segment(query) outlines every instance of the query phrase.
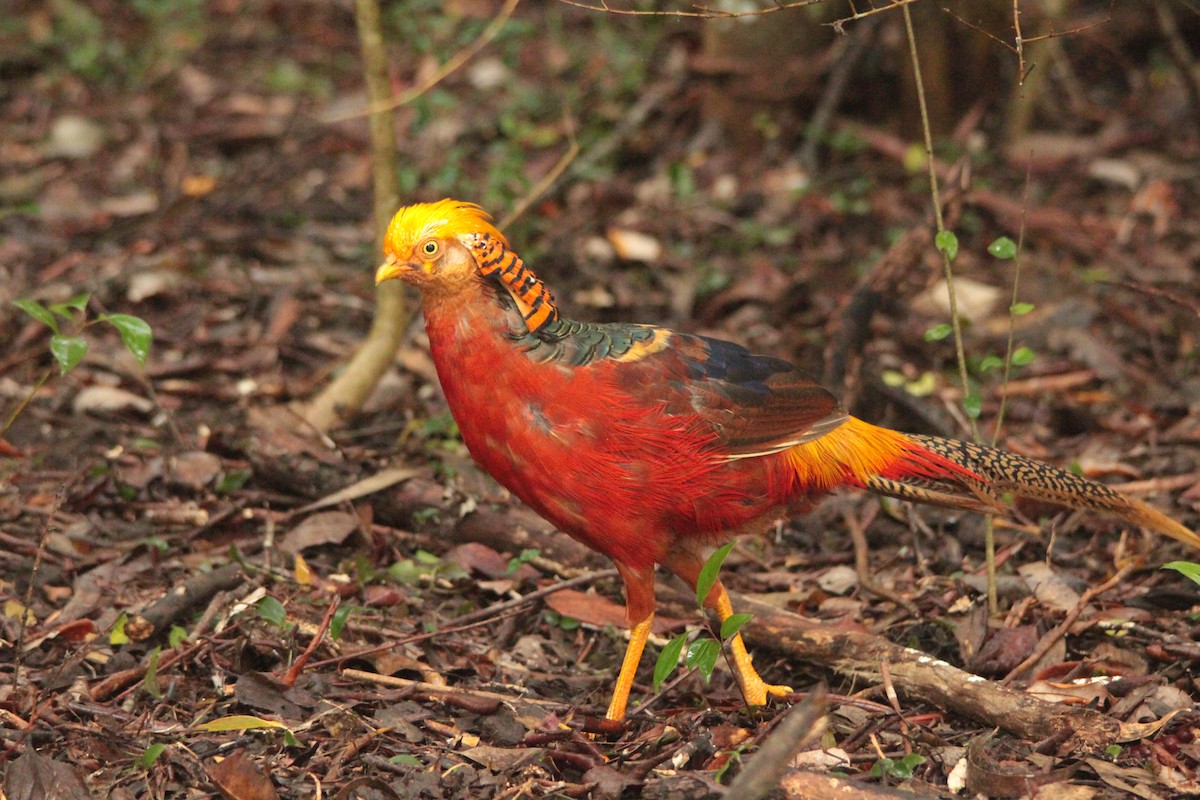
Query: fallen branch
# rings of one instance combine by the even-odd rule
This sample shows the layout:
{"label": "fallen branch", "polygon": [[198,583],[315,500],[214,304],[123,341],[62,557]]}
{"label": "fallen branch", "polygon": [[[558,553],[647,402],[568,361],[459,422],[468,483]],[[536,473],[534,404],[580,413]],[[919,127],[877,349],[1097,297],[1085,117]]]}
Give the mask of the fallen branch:
{"label": "fallen branch", "polygon": [[195,607],[207,602],[219,592],[229,590],[243,583],[245,578],[241,564],[230,563],[211,571],[195,574],[182,585],[171,589],[167,594],[138,614],[131,614],[126,626],[127,632],[132,628],[131,638],[137,641],[143,641],[160,632],[172,624]]}
{"label": "fallen branch", "polygon": [[882,683],[880,663],[886,660],[893,684],[901,696],[922,700],[940,709],[971,718],[1026,739],[1041,740],[1068,730],[1068,738],[1077,746],[1093,748],[1117,741],[1120,734],[1119,722],[1093,710],[1055,704],[981,678],[914,649],[899,646],[880,637],[863,632],[818,626],[799,616],[743,596],[732,595],[734,607],[754,614],[754,622],[741,631],[751,645],[781,651],[799,660],[825,667],[845,676]]}

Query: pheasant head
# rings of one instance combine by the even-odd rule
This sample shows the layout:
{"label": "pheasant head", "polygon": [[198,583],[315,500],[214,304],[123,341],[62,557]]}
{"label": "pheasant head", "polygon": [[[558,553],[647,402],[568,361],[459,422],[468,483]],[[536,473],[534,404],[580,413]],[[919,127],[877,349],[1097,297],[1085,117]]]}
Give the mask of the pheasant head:
{"label": "pheasant head", "polygon": [[559,317],[550,293],[541,281],[508,246],[506,238],[492,223],[490,215],[473,203],[445,199],[434,203],[412,205],[400,209],[389,224],[384,243],[386,260],[377,270],[375,278],[377,284],[390,279],[400,279],[417,287],[427,297],[452,295],[474,282],[491,279],[504,288],[516,304],[529,331],[536,334]]}

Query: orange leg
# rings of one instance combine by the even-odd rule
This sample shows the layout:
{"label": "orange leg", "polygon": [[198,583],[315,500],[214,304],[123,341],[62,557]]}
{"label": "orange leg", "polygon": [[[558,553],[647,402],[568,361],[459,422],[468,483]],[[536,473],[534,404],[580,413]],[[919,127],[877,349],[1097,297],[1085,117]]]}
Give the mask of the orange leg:
{"label": "orange leg", "polygon": [[639,621],[632,627],[630,639],[616,683],[611,701],[606,714],[606,719],[620,721],[624,718],[629,697],[645,645],[649,636],[654,615],[651,613],[648,617]]}
{"label": "orange leg", "polygon": [[627,620],[631,628],[630,638],[605,719],[620,721],[624,719],[629,698],[643,652],[651,631],[655,608],[653,568],[645,572],[632,569],[617,562],[617,568],[625,582]]}
{"label": "orange leg", "polygon": [[[767,684],[753,667],[751,658],[741,636],[739,632],[730,639],[730,655],[747,705],[765,705],[769,696],[785,696],[794,692],[789,686]],[[700,555],[692,551],[680,549],[671,554],[665,565],[694,589],[703,565]],[[725,588],[719,579],[714,584],[704,605],[716,611],[722,623],[733,614],[732,604]]]}

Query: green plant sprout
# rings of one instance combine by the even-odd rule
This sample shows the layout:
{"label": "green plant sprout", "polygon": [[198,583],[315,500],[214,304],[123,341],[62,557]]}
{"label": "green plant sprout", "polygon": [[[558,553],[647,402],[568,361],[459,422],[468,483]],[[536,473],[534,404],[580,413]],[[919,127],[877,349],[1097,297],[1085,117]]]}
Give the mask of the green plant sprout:
{"label": "green plant sprout", "polygon": [[[144,366],[152,341],[152,331],[149,325],[139,317],[126,314],[102,314],[91,321],[87,317],[87,307],[90,297],[89,293],[81,293],[64,302],[46,305],[30,299],[15,300],[13,304],[33,319],[47,327],[51,332],[48,348],[59,368],[60,376],[68,374],[82,361],[89,351],[89,342],[82,334],[86,329],[98,324],[111,325],[118,333],[126,349],[133,355],[140,365]],[[35,383],[33,387],[0,428],[0,437],[8,430],[39,390],[52,377],[53,371],[48,368]]]}
{"label": "green plant sprout", "polygon": [[[699,635],[688,644],[693,633],[686,631],[672,638],[662,650],[655,664],[653,676],[654,691],[657,692],[678,666],[682,655],[686,669],[697,669],[707,684],[710,680],[718,659],[723,653],[722,645],[739,632],[742,627],[753,618],[751,614],[736,613],[722,622],[719,633],[714,633],[710,625],[708,635]],[[731,541],[715,551],[708,557],[697,578],[696,597],[698,606],[704,613],[704,602],[716,581],[721,567],[735,544]]]}

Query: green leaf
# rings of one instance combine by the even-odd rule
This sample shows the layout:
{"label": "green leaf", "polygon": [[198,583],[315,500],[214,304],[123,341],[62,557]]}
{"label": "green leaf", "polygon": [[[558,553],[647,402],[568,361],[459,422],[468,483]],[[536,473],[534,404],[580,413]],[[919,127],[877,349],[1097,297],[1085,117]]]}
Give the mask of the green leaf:
{"label": "green leaf", "polygon": [[52,313],[39,303],[32,300],[21,299],[13,302],[13,304],[37,321],[47,326],[57,333],[59,329],[57,321]]}
{"label": "green leaf", "polygon": [[149,770],[154,764],[165,750],[167,745],[160,743],[155,743],[146,748],[138,760],[138,766],[143,770]]}
{"label": "green leaf", "polygon": [[978,393],[973,392],[966,395],[963,400],[963,406],[968,416],[972,419],[977,419],[981,413],[981,399]]}
{"label": "green leaf", "polygon": [[85,310],[90,297],[90,293],[82,293],[63,303],[53,304],[49,307],[52,312],[64,318],[69,320],[73,318],[72,311],[81,312]]}
{"label": "green leaf", "polygon": [[124,632],[128,617],[123,611],[114,623],[109,633],[109,644],[113,646],[118,646],[130,643],[130,637]]}
{"label": "green leaf", "polygon": [[1035,353],[1029,347],[1020,347],[1013,351],[1011,358],[1011,363],[1016,366],[1024,366],[1029,364],[1035,359]]}
{"label": "green leaf", "polygon": [[994,258],[1005,260],[1010,260],[1016,257],[1017,251],[1016,243],[1011,239],[1005,236],[1001,236],[988,245],[987,250]]}
{"label": "green leaf", "polygon": [[88,343],[84,338],[77,336],[68,336],[56,333],[50,339],[50,351],[60,367],[61,374],[65,374],[72,370],[86,355],[88,351]]}
{"label": "green leaf", "polygon": [[404,585],[415,585],[419,583],[423,576],[428,574],[428,570],[419,566],[411,559],[404,559],[390,565],[387,570],[387,575],[393,580]]}
{"label": "green leaf", "polygon": [[688,633],[684,632],[673,638],[661,651],[654,667],[653,680],[653,687],[655,692],[659,691],[663,682],[667,679],[677,666],[687,638]]}
{"label": "green leaf", "polygon": [[257,604],[257,608],[260,618],[277,627],[283,627],[286,622],[286,609],[280,601],[270,596],[264,596]]}
{"label": "green leaf", "polygon": [[196,726],[196,730],[207,732],[217,732],[240,731],[260,729],[287,729],[285,725],[279,722],[248,715],[233,715],[215,719]]}
{"label": "green leaf", "polygon": [[557,626],[564,631],[572,631],[577,629],[581,626],[581,622],[577,619],[569,616],[561,616]]}
{"label": "green leaf", "polygon": [[409,754],[398,754],[388,759],[389,762],[395,764],[400,765],[420,767],[424,766],[423,762],[414,756]]}
{"label": "green leaf", "polygon": [[953,331],[953,326],[949,323],[940,323],[928,329],[923,335],[924,341],[929,342],[937,341],[947,338]]}
{"label": "green leaf", "polygon": [[339,639],[344,627],[355,607],[350,605],[342,605],[334,612],[333,617],[330,623],[329,633],[331,638],[335,640]]}
{"label": "green leaf", "polygon": [[902,780],[907,780],[913,777],[915,768],[926,762],[926,758],[916,753],[909,753],[894,763],[893,775]]}
{"label": "green leaf", "polygon": [[143,687],[150,696],[157,700],[162,699],[163,693],[158,683],[157,672],[161,647],[155,647],[149,654],[147,667],[143,682]]}
{"label": "green leaf", "polygon": [[938,251],[944,254],[952,262],[956,259],[959,245],[956,235],[951,231],[946,230],[938,233],[935,238],[935,245]]}
{"label": "green leaf", "polygon": [[101,320],[109,323],[115,327],[127,349],[138,361],[143,366],[149,351],[152,339],[152,331],[149,325],[143,320],[135,316],[124,314],[110,314],[101,316]]}
{"label": "green leaf", "polygon": [[178,625],[172,625],[168,634],[168,643],[169,647],[174,648],[178,646],[188,639],[188,634],[186,629]]}
{"label": "green leaf", "polygon": [[886,775],[901,780],[912,779],[915,768],[927,761],[924,757],[915,753],[911,753],[898,760],[884,757],[876,761],[871,769],[871,776],[876,777],[882,777]]}
{"label": "green leaf", "polygon": [[737,750],[723,752],[727,753],[727,759],[718,768],[713,776],[713,780],[718,783],[721,783],[724,777],[731,767],[735,765],[741,766],[741,753]]}
{"label": "green leaf", "polygon": [[434,554],[422,549],[419,549],[415,552],[414,557],[416,563],[432,566],[437,566],[441,564],[441,559]]}
{"label": "green leaf", "polygon": [[722,622],[720,630],[720,636],[723,641],[727,640],[740,631],[741,628],[752,619],[752,615],[748,613],[734,613]]}
{"label": "green leaf", "polygon": [[1194,562],[1180,561],[1175,561],[1163,565],[1162,569],[1170,569],[1175,570],[1199,584],[1200,584],[1200,565]]}
{"label": "green leaf", "polygon": [[1003,366],[1004,363],[1002,359],[993,355],[987,355],[979,362],[978,369],[979,373],[985,373]]}
{"label": "green leaf", "polygon": [[214,490],[219,494],[230,494],[242,488],[247,482],[253,474],[251,470],[247,469],[234,469],[227,472],[223,473]]}
{"label": "green leaf", "polygon": [[159,554],[165,554],[168,550],[170,545],[164,537],[156,536],[148,536],[141,540],[142,544],[154,550]]}
{"label": "green leaf", "polygon": [[735,544],[731,541],[710,555],[701,570],[696,584],[696,595],[698,604],[703,607],[708,596],[717,579],[720,568]]}
{"label": "green leaf", "polygon": [[1010,305],[1010,313],[1014,316],[1022,316],[1027,314],[1034,310],[1035,306],[1033,303],[1023,302],[1018,302]]}
{"label": "green leaf", "polygon": [[914,143],[905,149],[902,159],[902,166],[905,171],[910,174],[914,174],[927,168],[928,158],[927,153],[923,145]]}
{"label": "green leaf", "polygon": [[697,668],[707,684],[710,680],[720,654],[721,648],[719,641],[706,636],[693,641],[687,649],[685,663],[688,668]]}
{"label": "green leaf", "polygon": [[521,566],[539,557],[540,555],[540,550],[535,548],[530,548],[521,550],[520,554],[510,559],[507,566],[506,573],[510,575],[515,573]]}

